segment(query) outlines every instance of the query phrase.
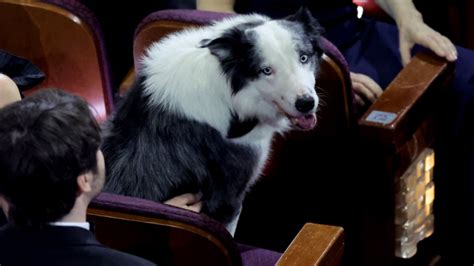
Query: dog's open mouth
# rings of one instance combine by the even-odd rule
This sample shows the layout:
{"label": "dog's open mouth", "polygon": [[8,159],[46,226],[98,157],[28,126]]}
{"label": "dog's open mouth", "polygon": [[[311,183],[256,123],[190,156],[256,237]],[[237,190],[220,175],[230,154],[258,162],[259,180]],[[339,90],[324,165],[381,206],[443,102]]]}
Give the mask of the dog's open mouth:
{"label": "dog's open mouth", "polygon": [[290,120],[292,124],[302,130],[309,130],[315,127],[317,121],[315,112],[314,114],[310,114],[304,115],[300,117],[289,117]]}
{"label": "dog's open mouth", "polygon": [[279,111],[286,116],[290,120],[291,124],[301,130],[308,130],[313,129],[316,124],[317,119],[316,118],[316,113],[309,114],[298,116],[293,116],[287,113],[278,103],[274,102]]}
{"label": "dog's open mouth", "polygon": [[316,113],[308,114],[297,117],[291,115],[286,112],[285,111],[278,103],[274,102],[277,107],[280,111],[282,113],[289,119],[293,126],[296,126],[298,129],[303,130],[310,130],[314,128],[317,122]]}

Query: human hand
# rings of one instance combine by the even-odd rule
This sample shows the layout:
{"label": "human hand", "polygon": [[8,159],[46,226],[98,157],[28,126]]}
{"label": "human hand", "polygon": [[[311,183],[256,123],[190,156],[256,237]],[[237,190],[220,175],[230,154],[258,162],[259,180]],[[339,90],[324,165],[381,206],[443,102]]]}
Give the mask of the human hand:
{"label": "human hand", "polygon": [[351,72],[350,75],[352,83],[353,88],[355,93],[355,100],[357,105],[361,106],[365,106],[366,100],[372,103],[376,100],[382,95],[383,91],[379,85],[371,78],[367,75],[356,73]]}
{"label": "human hand", "polygon": [[196,212],[200,212],[202,207],[202,203],[201,200],[202,194],[199,193],[197,194],[186,193],[172,198],[164,202],[166,204],[185,209],[190,210]]}
{"label": "human hand", "polygon": [[455,61],[457,58],[457,51],[453,43],[449,39],[433,29],[423,22],[421,15],[420,13],[406,17],[401,21],[397,21],[399,32],[400,51],[403,65],[405,66],[410,60],[411,56],[411,50],[416,43],[430,49],[439,56],[445,58],[449,61]]}

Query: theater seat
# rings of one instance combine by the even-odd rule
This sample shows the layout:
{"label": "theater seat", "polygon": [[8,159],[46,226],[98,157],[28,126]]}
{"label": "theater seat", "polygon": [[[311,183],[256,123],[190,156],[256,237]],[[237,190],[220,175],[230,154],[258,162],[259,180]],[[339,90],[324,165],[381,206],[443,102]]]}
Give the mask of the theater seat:
{"label": "theater seat", "polygon": [[227,231],[223,225],[205,215],[147,200],[105,193],[101,193],[90,205],[88,211],[88,220],[92,224],[97,239],[107,246],[148,259],[160,265],[249,265],[339,265],[343,248],[343,231],[340,227],[312,224],[306,224],[284,254],[266,249],[245,245],[238,244]]}
{"label": "theater seat", "polygon": [[32,1],[0,0],[0,48],[16,55],[26,58],[38,66],[46,74],[46,78],[40,85],[25,93],[27,95],[36,90],[46,87],[53,87],[63,89],[83,97],[89,102],[96,112],[96,117],[101,121],[113,110],[112,91],[108,66],[101,31],[96,19],[79,1],[70,0],[66,1],[56,0]]}

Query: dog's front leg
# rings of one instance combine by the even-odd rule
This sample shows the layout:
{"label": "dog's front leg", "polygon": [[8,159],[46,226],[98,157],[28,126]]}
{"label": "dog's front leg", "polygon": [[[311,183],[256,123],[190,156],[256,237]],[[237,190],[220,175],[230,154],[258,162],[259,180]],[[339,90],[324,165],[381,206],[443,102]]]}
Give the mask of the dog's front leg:
{"label": "dog's front leg", "polygon": [[225,225],[229,232],[233,235],[235,231],[242,205],[241,197],[229,197],[229,194],[225,193],[214,193],[207,199],[203,199],[202,212],[217,220]]}

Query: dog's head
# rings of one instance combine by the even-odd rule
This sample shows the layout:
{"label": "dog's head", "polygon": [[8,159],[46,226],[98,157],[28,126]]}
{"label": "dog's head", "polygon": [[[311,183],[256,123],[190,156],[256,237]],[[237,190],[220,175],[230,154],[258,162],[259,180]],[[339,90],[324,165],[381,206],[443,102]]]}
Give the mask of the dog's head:
{"label": "dog's head", "polygon": [[318,105],[319,99],[315,91],[315,76],[318,71],[319,63],[322,51],[319,41],[320,37],[320,26],[307,9],[303,8],[296,13],[284,19],[279,20],[257,21],[240,24],[226,31],[218,38],[203,41],[202,46],[209,48],[211,53],[217,57],[232,88],[234,111],[241,120],[256,118],[261,122],[273,124],[279,123],[284,119],[300,129],[307,130],[313,128],[316,122],[315,113]]}

